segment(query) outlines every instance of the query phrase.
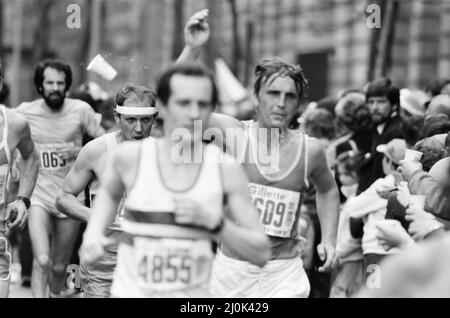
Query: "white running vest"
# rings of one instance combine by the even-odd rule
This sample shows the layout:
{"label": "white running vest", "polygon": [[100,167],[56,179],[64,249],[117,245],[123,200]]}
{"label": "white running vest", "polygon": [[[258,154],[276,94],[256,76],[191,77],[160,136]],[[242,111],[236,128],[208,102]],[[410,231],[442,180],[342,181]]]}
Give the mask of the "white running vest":
{"label": "white running vest", "polygon": [[10,151],[7,140],[8,138],[8,134],[6,110],[4,105],[0,105],[0,110],[2,114],[4,123],[3,132],[3,137],[0,143],[0,158],[4,156],[1,156],[2,151],[5,153],[6,163],[2,160],[0,163],[0,232],[6,230],[4,227],[4,221],[6,209],[7,200],[8,180],[10,169],[10,164],[11,160],[10,155]]}
{"label": "white running vest", "polygon": [[[122,228],[129,241],[119,247],[118,263],[115,274],[113,292],[116,296],[135,297],[150,297],[172,292],[195,289],[206,284],[209,280],[213,255],[211,247],[211,238],[209,230],[195,226],[177,224],[174,219],[174,199],[184,197],[194,201],[206,211],[216,215],[218,220],[223,212],[223,196],[222,179],[220,169],[220,159],[223,155],[217,147],[211,145],[205,146],[203,163],[196,179],[190,188],[184,191],[177,191],[170,189],[165,183],[161,175],[160,164],[158,160],[158,141],[150,138],[142,141],[139,167],[135,182],[131,189],[127,189],[128,196],[125,201],[125,210]],[[120,294],[114,293],[116,289]]]}
{"label": "white running vest", "polygon": [[[114,151],[118,145],[116,138],[118,132],[117,131],[108,133],[98,138],[103,138],[106,144],[107,149],[106,150],[106,159],[103,166],[103,171],[100,173],[103,174],[105,169],[108,165],[112,157]],[[121,231],[121,225],[123,218],[124,199],[126,195],[125,195],[120,202],[115,219],[112,224],[108,229],[113,230]],[[101,180],[97,179],[92,181],[89,187],[90,207],[93,208],[93,203],[98,190],[100,186],[100,181]]]}

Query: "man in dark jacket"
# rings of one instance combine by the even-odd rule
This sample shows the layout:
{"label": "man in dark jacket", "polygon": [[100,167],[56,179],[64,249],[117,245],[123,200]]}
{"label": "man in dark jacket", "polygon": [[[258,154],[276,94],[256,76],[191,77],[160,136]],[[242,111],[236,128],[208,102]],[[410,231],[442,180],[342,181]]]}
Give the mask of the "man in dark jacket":
{"label": "man in dark jacket", "polygon": [[364,172],[359,185],[358,194],[365,190],[377,179],[384,176],[382,166],[383,155],[376,151],[376,147],[381,144],[386,144],[394,138],[398,138],[403,139],[403,132],[402,128],[403,124],[398,112],[400,100],[400,93],[399,88],[392,84],[390,80],[386,78],[381,78],[369,83],[366,92],[366,102],[371,114],[373,124],[372,131],[373,136],[371,150],[372,159],[368,163],[362,170]]}

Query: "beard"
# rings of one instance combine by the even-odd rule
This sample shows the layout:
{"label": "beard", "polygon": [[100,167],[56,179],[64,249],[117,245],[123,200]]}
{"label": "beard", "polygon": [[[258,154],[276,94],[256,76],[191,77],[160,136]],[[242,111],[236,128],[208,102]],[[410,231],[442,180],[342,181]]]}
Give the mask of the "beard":
{"label": "beard", "polygon": [[65,98],[65,94],[62,93],[58,91],[57,91],[43,96],[43,97],[47,105],[53,110],[60,110],[62,107],[64,103]]}

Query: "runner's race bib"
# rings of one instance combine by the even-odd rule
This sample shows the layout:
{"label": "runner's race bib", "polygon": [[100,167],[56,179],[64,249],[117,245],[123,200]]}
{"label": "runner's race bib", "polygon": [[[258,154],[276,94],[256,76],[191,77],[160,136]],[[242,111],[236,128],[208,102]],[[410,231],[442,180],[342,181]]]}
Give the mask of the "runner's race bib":
{"label": "runner's race bib", "polygon": [[267,235],[285,238],[290,238],[295,220],[297,210],[300,199],[300,193],[292,191],[253,183],[249,183],[249,190],[253,205],[257,210],[260,216],[261,225],[263,226],[264,231]]}
{"label": "runner's race bib", "polygon": [[0,205],[2,205],[5,201],[5,197],[7,182],[7,177],[9,168],[8,165],[4,165],[0,166]]}
{"label": "runner's race bib", "polygon": [[172,291],[195,287],[208,282],[210,275],[211,267],[213,256],[209,240],[164,239],[138,238],[134,239],[134,247],[138,269],[139,285],[143,288],[152,290],[157,292]]}
{"label": "runner's race bib", "polygon": [[[124,214],[125,208],[124,210],[124,205],[126,196],[124,195],[119,204],[118,211],[113,222],[109,228],[109,229],[113,230],[122,231],[122,225]],[[93,203],[96,195],[95,191],[94,193],[90,192],[90,204],[91,210],[93,207]]]}
{"label": "runner's race bib", "polygon": [[66,147],[74,147],[74,143],[57,143],[53,144],[36,144],[39,151],[40,157],[40,168],[46,171],[52,172],[64,169],[68,166],[66,160],[61,158],[59,155],[60,150]]}

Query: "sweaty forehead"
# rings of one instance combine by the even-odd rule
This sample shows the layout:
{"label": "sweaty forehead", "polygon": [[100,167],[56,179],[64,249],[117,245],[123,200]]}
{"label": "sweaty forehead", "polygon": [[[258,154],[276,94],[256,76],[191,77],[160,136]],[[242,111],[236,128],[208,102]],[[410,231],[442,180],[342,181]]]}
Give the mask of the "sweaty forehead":
{"label": "sweaty forehead", "polygon": [[297,93],[297,89],[294,81],[291,77],[287,76],[281,76],[280,74],[276,73],[271,76],[264,81],[263,87],[267,89],[273,89],[291,91]]}

